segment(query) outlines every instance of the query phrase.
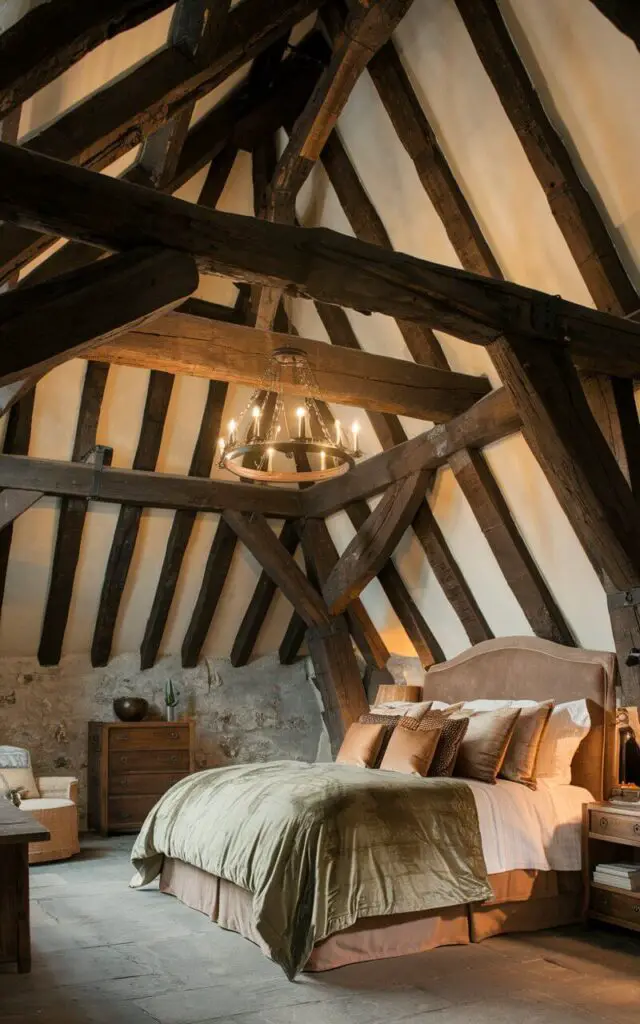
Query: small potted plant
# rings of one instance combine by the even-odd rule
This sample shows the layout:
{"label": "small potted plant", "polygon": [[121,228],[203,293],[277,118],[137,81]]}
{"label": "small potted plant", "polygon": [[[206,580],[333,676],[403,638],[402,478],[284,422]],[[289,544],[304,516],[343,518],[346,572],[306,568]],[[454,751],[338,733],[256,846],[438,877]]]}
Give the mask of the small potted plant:
{"label": "small potted plant", "polygon": [[174,688],[172,680],[170,678],[165,685],[166,720],[172,722],[176,720],[176,710],[178,702],[178,693]]}

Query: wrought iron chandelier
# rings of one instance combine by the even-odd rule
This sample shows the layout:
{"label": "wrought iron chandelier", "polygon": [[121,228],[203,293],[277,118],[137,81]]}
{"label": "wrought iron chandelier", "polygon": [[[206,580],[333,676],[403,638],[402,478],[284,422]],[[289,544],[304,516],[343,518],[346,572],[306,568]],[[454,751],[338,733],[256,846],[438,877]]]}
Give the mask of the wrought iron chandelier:
{"label": "wrought iron chandelier", "polygon": [[354,421],[348,434],[338,420],[334,420],[324,401],[304,350],[291,345],[275,349],[271,355],[264,377],[237,418],[229,422],[227,435],[218,440],[219,466],[242,478],[263,483],[310,483],[345,474],[361,454],[358,443],[360,427],[358,421]]}

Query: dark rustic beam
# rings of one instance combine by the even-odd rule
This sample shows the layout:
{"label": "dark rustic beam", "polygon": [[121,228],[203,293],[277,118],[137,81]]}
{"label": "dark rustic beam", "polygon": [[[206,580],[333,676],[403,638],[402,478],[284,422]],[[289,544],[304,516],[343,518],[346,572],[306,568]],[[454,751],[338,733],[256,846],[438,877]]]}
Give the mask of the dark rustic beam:
{"label": "dark rustic beam", "polygon": [[30,376],[39,376],[101,340],[107,341],[137,324],[177,305],[197,288],[199,277],[194,261],[184,253],[150,248],[134,249],[29,288],[21,288],[0,296],[0,384],[6,385]]}
{"label": "dark rustic beam", "polygon": [[307,642],[314,669],[315,681],[323,701],[323,714],[329,735],[332,751],[335,756],[349,725],[356,721],[360,714],[368,712],[369,708],[350,637],[344,619],[340,617],[332,619],[326,624],[309,628],[307,632]]}
{"label": "dark rustic beam", "polygon": [[[194,510],[179,509],[175,513],[156,589],[140,650],[141,669],[150,668],[155,662],[175,593],[180,573],[197,514]],[[208,478],[213,464],[216,440],[219,435],[220,425],[228,385],[213,381],[209,385],[204,412],[189,471],[189,476]],[[207,604],[208,608],[213,612],[213,605]],[[191,639],[186,648],[191,649]]]}
{"label": "dark rustic beam", "polygon": [[315,484],[302,498],[306,515],[323,518],[343,508],[346,503],[369,497],[384,490],[392,483],[422,469],[435,469],[447,462],[452,453],[462,448],[480,448],[520,429],[522,422],[509,393],[501,388],[479,401],[465,413],[445,425],[439,425],[407,441],[357,464],[348,474],[339,479]]}
{"label": "dark rustic beam", "polygon": [[[87,499],[63,496],[61,501],[48,591],[38,652],[38,659],[41,665],[58,665],[61,655],[68,618],[87,509]],[[109,368],[106,364],[91,362],[87,364],[80,404],[72,456],[74,462],[81,461],[95,444],[100,411]]]}
{"label": "dark rustic beam", "polygon": [[12,523],[21,515],[35,504],[43,495],[35,491],[5,490],[0,493],[0,530],[2,530]]}
{"label": "dark rustic beam", "polygon": [[322,593],[331,613],[335,615],[345,610],[387,563],[405,532],[409,528],[426,489],[427,471],[421,471],[405,478],[390,486],[378,504],[340,557],[322,588]]}
{"label": "dark rustic beam", "polygon": [[534,632],[538,636],[557,642],[572,645],[576,642],[548,586],[530,553],[509,510],[506,502],[481,452],[462,449],[452,454],[449,461],[451,468],[478,522],[504,576]]}
{"label": "dark rustic beam", "polygon": [[608,357],[616,374],[614,355],[637,351],[640,338],[640,323],[616,317],[514,283],[490,279],[376,247],[322,228],[304,229],[199,208],[195,205],[51,159],[22,148],[0,144],[0,216],[8,220],[39,227],[109,249],[130,248],[141,241],[192,253],[202,270],[255,284],[275,284],[291,294],[421,322],[485,346],[508,332],[561,345],[568,341],[576,355],[591,351],[592,356]]}
{"label": "dark rustic beam", "polygon": [[28,12],[0,35],[0,119],[56,78],[100,44],[141,23],[170,6],[173,0],[94,0],[90,3],[79,3],[75,0],[50,0]]}
{"label": "dark rustic beam", "polygon": [[634,381],[617,377],[608,377],[602,374],[592,374],[582,373],[579,378],[590,408],[635,496],[640,497],[640,425],[635,399]]}
{"label": "dark rustic beam", "polygon": [[[444,654],[437,640],[416,605],[393,562],[389,560],[378,572],[378,579],[386,595],[402,626],[414,647],[421,664],[426,668],[435,662],[444,660]],[[370,515],[371,511],[365,500],[348,503],[345,510],[356,530],[362,529]]]}
{"label": "dark rustic beam", "polygon": [[552,212],[598,309],[619,314],[630,313],[639,307],[638,296],[628,276],[595,202],[583,184],[563,141],[547,115],[503,19],[497,0],[456,0],[456,4],[487,73],[518,136],[533,170],[546,194]]}
{"label": "dark rustic beam", "polygon": [[[377,49],[384,44],[411,5],[412,0],[353,0],[346,21],[344,31],[336,41],[330,61],[320,77],[312,94],[293,127],[288,142],[275,170],[265,207],[265,219],[275,222],[293,224],[295,220],[295,199],[308,176],[347,101],[358,78]],[[262,290],[257,308],[257,326],[268,328],[273,325],[282,289],[269,287]]]}
{"label": "dark rustic beam", "polygon": [[181,649],[182,667],[192,667],[196,666],[230,569],[237,542],[236,533],[224,519],[220,517],[206,564],[201,585]]}
{"label": "dark rustic beam", "polygon": [[[345,350],[309,339],[296,337],[296,346],[305,351],[318,386],[326,400],[440,422],[461,413],[491,389],[486,379],[356,350]],[[175,312],[142,325],[111,341],[95,346],[95,356],[100,360],[194,375],[259,386],[264,379],[271,354],[277,349],[291,344],[291,336],[241,325],[221,324]],[[284,391],[299,394],[299,382],[295,372],[283,367],[281,380]]]}
{"label": "dark rustic beam", "polygon": [[187,56],[202,63],[211,60],[219,47],[224,27],[228,18],[231,0],[178,0],[173,16],[170,34],[170,44]]}
{"label": "dark rustic beam", "polygon": [[[3,454],[0,458],[21,457],[27,456],[30,441],[35,391],[30,389],[10,411],[3,446]],[[3,604],[7,570],[13,533],[13,524],[10,524],[0,531],[0,612]],[[0,486],[21,489],[20,485],[4,483]],[[26,489],[40,491],[38,487]]]}
{"label": "dark rustic beam", "polygon": [[51,495],[66,495],[113,503],[128,503],[153,508],[187,508],[202,512],[218,512],[227,507],[249,512],[260,512],[272,518],[296,518],[302,515],[301,495],[295,490],[284,488],[261,488],[219,480],[194,478],[180,475],[107,468],[97,470],[91,466],[58,461],[2,454],[0,458],[0,487],[42,491]]}
{"label": "dark rustic beam", "polygon": [[640,51],[640,10],[635,0],[592,0],[596,7],[622,32],[635,42],[636,46]]}
{"label": "dark rustic beam", "polygon": [[292,557],[281,544],[264,517],[258,514],[248,516],[228,509],[223,514],[223,518],[247,547],[265,570],[270,574],[280,589],[309,626],[328,624],[329,616],[326,607],[319,593],[312,585]]}
{"label": "dark rustic beam", "polygon": [[284,665],[289,665],[295,662],[306,636],[307,626],[303,619],[294,610],[288,625],[278,651],[280,663]]}
{"label": "dark rustic beam", "polygon": [[[125,504],[120,508],[106,569],[97,614],[91,650],[91,662],[94,667],[106,665],[109,659],[118,613],[137,538],[142,511],[141,506]],[[170,374],[152,371],[150,376],[138,443],[133,462],[133,471],[154,471],[159,451],[174,379]]]}

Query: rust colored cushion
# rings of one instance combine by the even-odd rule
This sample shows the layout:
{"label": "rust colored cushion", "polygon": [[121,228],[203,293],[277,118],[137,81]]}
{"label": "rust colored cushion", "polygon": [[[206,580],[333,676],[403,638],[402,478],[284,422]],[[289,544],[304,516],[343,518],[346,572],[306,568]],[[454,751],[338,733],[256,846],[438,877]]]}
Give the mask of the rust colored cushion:
{"label": "rust colored cushion", "polygon": [[400,720],[392,734],[380,766],[381,770],[386,770],[422,776],[426,776],[436,749],[440,734],[440,727],[435,725],[422,727],[422,722],[408,717]]}
{"label": "rust colored cushion", "polygon": [[523,707],[517,720],[500,773],[500,777],[523,784],[532,789],[536,789],[536,767],[541,743],[548,725],[554,702],[550,700],[528,707]]}
{"label": "rust colored cushion", "polygon": [[364,724],[369,724],[382,725],[384,729],[384,733],[382,742],[375,762],[374,767],[379,767],[392,734],[401,718],[395,715],[389,715],[384,713],[378,714],[372,712],[367,714],[363,714],[359,717],[358,722]]}
{"label": "rust colored cushion", "polygon": [[336,758],[336,763],[353,765],[361,767],[373,767],[385,736],[385,724],[362,723],[358,722],[349,726]]}
{"label": "rust colored cushion", "polygon": [[468,718],[468,727],[460,747],[454,770],[455,775],[490,783],[495,783],[501,768],[520,713],[521,709],[505,708],[499,710],[480,712],[458,712],[456,718]]}

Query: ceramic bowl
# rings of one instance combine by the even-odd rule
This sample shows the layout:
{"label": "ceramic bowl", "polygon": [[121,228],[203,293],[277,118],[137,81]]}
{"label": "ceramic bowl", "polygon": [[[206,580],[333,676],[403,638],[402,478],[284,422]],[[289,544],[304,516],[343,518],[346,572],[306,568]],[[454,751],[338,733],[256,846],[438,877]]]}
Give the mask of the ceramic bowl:
{"label": "ceramic bowl", "polygon": [[148,703],[145,699],[137,697],[121,697],[113,700],[113,708],[116,715],[121,721],[130,722],[141,721],[146,715],[148,708]]}

